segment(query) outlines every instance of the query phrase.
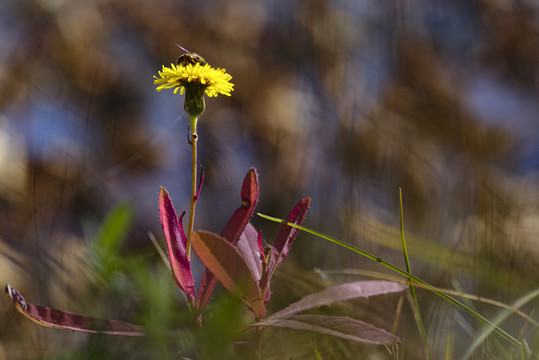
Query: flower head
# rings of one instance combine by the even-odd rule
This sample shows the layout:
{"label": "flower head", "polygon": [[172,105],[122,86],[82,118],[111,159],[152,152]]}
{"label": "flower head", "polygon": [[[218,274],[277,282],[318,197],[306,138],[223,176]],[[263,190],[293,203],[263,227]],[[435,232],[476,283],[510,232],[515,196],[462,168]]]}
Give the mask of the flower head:
{"label": "flower head", "polygon": [[199,63],[193,64],[190,63],[185,66],[171,64],[171,68],[163,66],[159,73],[159,77],[154,76],[154,84],[159,86],[155,89],[158,91],[165,89],[170,89],[174,88],[174,93],[180,92],[180,94],[184,94],[185,88],[194,85],[202,88],[209,97],[215,97],[219,94],[230,96],[234,85],[228,81],[232,80],[232,76],[226,73],[225,69],[218,68],[216,69],[207,64],[203,65]]}

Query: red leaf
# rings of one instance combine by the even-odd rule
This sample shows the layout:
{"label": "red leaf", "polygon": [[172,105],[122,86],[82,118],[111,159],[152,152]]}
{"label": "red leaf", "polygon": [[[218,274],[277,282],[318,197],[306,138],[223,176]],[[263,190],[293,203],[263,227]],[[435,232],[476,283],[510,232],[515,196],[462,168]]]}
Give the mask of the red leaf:
{"label": "red leaf", "polygon": [[[241,206],[237,209],[229,220],[221,234],[221,236],[227,240],[232,244],[236,244],[253,214],[257,202],[259,197],[258,182],[258,176],[255,168],[251,168],[247,173],[243,181],[241,192]],[[216,284],[216,280],[210,270],[206,269],[202,280],[199,289],[196,299],[196,307],[200,314],[209,301]]]}
{"label": "red leaf", "polygon": [[340,316],[306,315],[296,315],[286,319],[270,319],[254,324],[254,326],[272,326],[289,328],[299,330],[313,331],[363,343],[386,345],[399,342],[399,338],[383,329],[378,328],[370,324],[351,318]]}
{"label": "red leaf", "polygon": [[[261,289],[267,289],[265,294],[269,294],[269,284],[276,267],[285,260],[295,238],[300,230],[284,224],[281,227],[274,244],[271,248],[267,262],[266,271],[263,275],[260,281],[260,285]],[[311,201],[311,197],[308,197],[301,200],[294,208],[286,218],[286,222],[293,223],[299,225],[303,222]],[[269,300],[269,297],[267,297],[266,304]]]}
{"label": "red leaf", "polygon": [[186,248],[187,239],[180,221],[179,221],[168,193],[165,189],[161,187],[159,198],[159,207],[160,219],[167,243],[167,253],[174,277],[177,286],[185,292],[190,299],[194,299],[195,293],[195,289],[194,282],[191,270],[190,261],[187,257]]}
{"label": "red leaf", "polygon": [[357,298],[367,298],[371,296],[403,291],[407,286],[395,282],[385,281],[356,281],[358,282],[347,283],[327,288],[320,292],[311,294],[304,297],[297,302],[270,316],[267,318],[284,318],[299,312],[318,307],[331,304],[337,302]]}
{"label": "red leaf", "polygon": [[204,231],[199,231],[191,234],[191,244],[202,262],[229,291],[238,296],[251,308],[257,319],[263,318],[265,314],[265,310],[261,296],[258,282],[254,279],[249,267],[237,248],[231,244],[225,239],[216,234]]}
{"label": "red leaf", "polygon": [[16,309],[25,316],[31,320],[43,326],[90,333],[100,333],[110,335],[135,336],[144,336],[142,327],[129,323],[121,321],[104,319],[99,319],[85,316],[65,311],[31,304],[26,302],[22,295],[14,288],[10,285],[6,284],[5,292],[11,298]]}
{"label": "red leaf", "polygon": [[[279,257],[277,261],[277,265],[283,262],[287,256],[293,242],[299,231],[298,229],[289,226],[284,223],[281,227],[274,244],[275,248],[279,254]],[[301,200],[294,208],[286,218],[286,222],[295,224],[300,225],[303,221],[310,204],[311,198],[312,197],[308,197]]]}
{"label": "red leaf", "polygon": [[259,197],[258,178],[255,168],[251,168],[247,173],[242,184],[241,195],[242,200],[241,205],[234,213],[221,233],[221,236],[229,241],[230,243],[235,244],[244,230],[252,216]]}

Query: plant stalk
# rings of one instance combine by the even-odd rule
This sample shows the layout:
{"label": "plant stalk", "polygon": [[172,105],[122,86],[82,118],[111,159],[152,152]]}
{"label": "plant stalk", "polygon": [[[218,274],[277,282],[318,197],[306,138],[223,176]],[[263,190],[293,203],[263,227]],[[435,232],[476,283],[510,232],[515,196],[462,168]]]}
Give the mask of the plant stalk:
{"label": "plant stalk", "polygon": [[[422,318],[413,280],[410,280],[409,288],[413,306],[414,314],[421,338],[425,348],[425,352],[428,360],[432,359],[430,348],[427,335],[424,324]],[[408,255],[406,243],[404,235],[404,224],[403,209],[402,190],[399,186],[400,215],[400,229],[402,245],[403,252],[406,270],[409,274],[412,274],[410,263]]]}
{"label": "plant stalk", "polygon": [[196,206],[197,199],[196,195],[197,189],[197,143],[198,137],[196,127],[198,116],[190,116],[191,126],[190,143],[192,150],[192,189],[191,196],[189,217],[187,237],[186,250],[187,256],[190,260],[190,253],[191,249],[190,242],[190,237],[193,231]]}

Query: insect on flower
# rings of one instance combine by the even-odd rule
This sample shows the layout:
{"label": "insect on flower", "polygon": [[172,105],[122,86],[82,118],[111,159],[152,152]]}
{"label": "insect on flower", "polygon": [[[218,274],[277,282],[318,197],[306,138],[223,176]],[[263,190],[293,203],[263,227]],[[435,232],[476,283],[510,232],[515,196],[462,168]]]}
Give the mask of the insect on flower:
{"label": "insect on flower", "polygon": [[177,65],[186,66],[190,64],[194,65],[198,63],[202,65],[204,65],[207,63],[205,59],[197,53],[193,53],[184,48],[178,44],[176,44],[179,48],[186,52],[187,53],[181,54],[177,60]]}
{"label": "insect on flower", "polygon": [[156,90],[159,91],[166,89],[174,89],[174,93],[184,94],[186,90],[186,86],[192,88],[196,87],[210,97],[214,97],[220,94],[230,96],[234,86],[230,81],[233,77],[225,72],[227,71],[223,68],[212,68],[200,55],[190,52],[177,44],[176,45],[186,53],[178,57],[177,64],[173,64],[169,67],[163,66],[161,71],[159,71],[158,76],[154,76],[154,84],[157,85]]}

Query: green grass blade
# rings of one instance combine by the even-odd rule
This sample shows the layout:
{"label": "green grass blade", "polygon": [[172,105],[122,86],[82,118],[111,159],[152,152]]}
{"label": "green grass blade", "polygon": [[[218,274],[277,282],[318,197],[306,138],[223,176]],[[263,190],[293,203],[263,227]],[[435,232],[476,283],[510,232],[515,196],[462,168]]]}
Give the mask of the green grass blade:
{"label": "green grass blade", "polygon": [[520,342],[508,333],[496,325],[491,322],[480,314],[454,298],[444,293],[434,286],[402,269],[376,256],[345,242],[339,240],[330,236],[302,226],[287,222],[281,219],[258,213],[257,214],[258,216],[271,221],[290,226],[322,238],[355,252],[386,267],[407,278],[411,281],[417,282],[440,297],[468,313],[480,322],[488,326],[492,326],[492,330],[508,341],[517,346],[521,346]]}
{"label": "green grass blade", "polygon": [[[403,189],[399,188],[400,211],[400,230],[402,245],[403,252],[405,263],[407,273],[411,273],[411,269],[408,255],[407,250],[404,234],[403,207],[402,194],[402,190]],[[413,294],[414,300],[415,298],[415,291],[412,283],[410,286],[411,291]]]}
{"label": "green grass blade", "polygon": [[[427,335],[420,311],[419,304],[416,294],[415,288],[411,280],[409,289],[413,304],[414,311],[414,315],[425,350],[428,360],[432,359],[430,348],[428,341]],[[403,189],[399,188],[400,214],[400,228],[402,247],[406,269],[407,272],[411,274],[411,268],[409,259],[407,249],[404,233],[403,205],[402,194],[402,190]]]}
{"label": "green grass blade", "polygon": [[483,342],[498,326],[503,321],[517,310],[535,298],[539,296],[539,288],[523,296],[519,299],[514,302],[508,309],[503,311],[493,320],[491,324],[486,327],[483,331],[475,340],[467,351],[463,358],[464,360],[468,359],[472,356],[474,352]]}
{"label": "green grass blade", "polygon": [[167,268],[169,272],[172,272],[171,266],[165,253],[162,249],[154,235],[150,232],[147,233],[154,246],[158,252],[163,261]]}

